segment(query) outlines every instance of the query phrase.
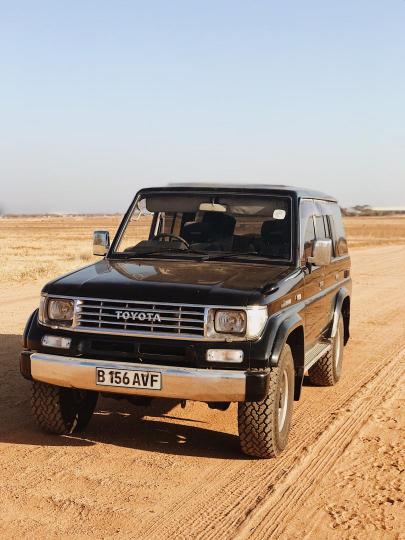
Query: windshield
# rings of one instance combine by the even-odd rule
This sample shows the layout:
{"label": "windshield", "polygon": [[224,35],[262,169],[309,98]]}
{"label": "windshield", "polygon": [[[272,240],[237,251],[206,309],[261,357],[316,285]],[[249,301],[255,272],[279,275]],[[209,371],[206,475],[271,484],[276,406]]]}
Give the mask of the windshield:
{"label": "windshield", "polygon": [[268,259],[283,261],[292,261],[291,218],[291,201],[290,197],[274,196],[247,196],[208,194],[199,195],[189,194],[159,194],[155,193],[138,198],[131,214],[117,241],[111,255],[126,258],[145,256],[186,257],[213,259],[229,258]]}

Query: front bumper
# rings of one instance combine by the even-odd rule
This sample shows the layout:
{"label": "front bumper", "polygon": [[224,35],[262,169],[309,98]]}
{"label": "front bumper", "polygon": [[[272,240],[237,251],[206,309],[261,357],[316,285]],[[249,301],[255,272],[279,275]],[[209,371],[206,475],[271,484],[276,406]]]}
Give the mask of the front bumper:
{"label": "front bumper", "polygon": [[[182,399],[209,402],[227,402],[260,401],[267,395],[269,374],[268,370],[256,371],[205,369],[186,367],[162,366],[140,363],[135,363],[64,356],[34,352],[25,351],[21,354],[20,363],[21,374],[27,378],[58,386],[128,395],[136,395]],[[140,389],[112,386],[110,387],[96,385],[96,367],[111,369],[136,370],[156,372],[162,372],[162,390]]]}

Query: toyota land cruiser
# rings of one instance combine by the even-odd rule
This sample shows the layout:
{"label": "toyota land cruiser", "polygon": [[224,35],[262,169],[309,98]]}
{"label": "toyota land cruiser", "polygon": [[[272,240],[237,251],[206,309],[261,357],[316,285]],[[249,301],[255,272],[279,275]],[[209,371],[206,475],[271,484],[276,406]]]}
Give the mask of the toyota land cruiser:
{"label": "toyota land cruiser", "polygon": [[314,385],[329,386],[337,384],[342,372],[343,348],[349,338],[351,280],[349,256],[339,206],[334,198],[314,191],[274,185],[245,186],[183,184],[141,190],[136,196],[110,244],[108,231],[95,231],[94,236],[94,254],[102,257],[101,261],[70,273],[47,284],[42,291],[39,308],[30,316],[25,329],[19,368],[23,376],[32,381],[32,411],[40,427],[48,432],[64,434],[85,428],[93,413],[98,395],[121,397],[143,404],[154,397],[201,401],[213,408],[225,410],[232,401],[238,403],[238,425],[242,452],[261,458],[275,457],[285,448],[290,429],[293,401],[299,400],[305,372]]}

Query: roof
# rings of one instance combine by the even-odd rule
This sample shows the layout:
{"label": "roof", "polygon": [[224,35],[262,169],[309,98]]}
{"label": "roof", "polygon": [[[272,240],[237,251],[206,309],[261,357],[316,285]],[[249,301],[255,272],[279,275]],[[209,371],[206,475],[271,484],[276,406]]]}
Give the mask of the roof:
{"label": "roof", "polygon": [[270,184],[247,184],[209,183],[171,183],[165,186],[146,188],[140,191],[157,191],[174,192],[183,191],[187,192],[196,190],[203,191],[227,191],[244,193],[245,192],[254,193],[273,192],[290,194],[294,194],[299,198],[307,198],[324,200],[338,202],[335,198],[324,193],[309,189],[284,185]]}

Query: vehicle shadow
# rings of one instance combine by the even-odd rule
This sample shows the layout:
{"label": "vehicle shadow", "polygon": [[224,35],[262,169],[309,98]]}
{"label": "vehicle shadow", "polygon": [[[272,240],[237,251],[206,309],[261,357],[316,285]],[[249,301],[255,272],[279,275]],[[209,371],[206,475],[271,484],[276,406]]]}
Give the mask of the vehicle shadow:
{"label": "vehicle shadow", "polygon": [[116,400],[100,397],[94,415],[85,431],[67,436],[58,436],[42,433],[36,425],[30,410],[30,383],[21,377],[19,370],[19,355],[21,348],[21,335],[0,335],[0,443],[23,445],[58,446],[90,446],[100,443],[161,453],[224,459],[245,459],[240,453],[238,439],[236,435],[213,430],[193,412],[194,404],[182,411],[177,400],[155,399],[149,407],[135,406],[125,400]]}

